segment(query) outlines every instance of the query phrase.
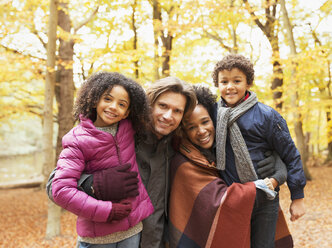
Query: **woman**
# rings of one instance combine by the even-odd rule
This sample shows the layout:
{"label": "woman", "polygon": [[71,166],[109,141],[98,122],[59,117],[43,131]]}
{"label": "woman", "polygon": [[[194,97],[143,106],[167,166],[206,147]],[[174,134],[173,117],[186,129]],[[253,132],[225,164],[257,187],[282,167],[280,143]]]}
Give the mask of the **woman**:
{"label": "woman", "polygon": [[[233,183],[229,188],[224,181],[219,177],[219,173],[215,166],[214,142],[215,138],[215,128],[212,120],[214,105],[217,98],[205,87],[195,87],[198,103],[195,109],[189,116],[185,116],[182,122],[182,132],[178,141],[175,145],[178,151],[171,164],[171,188],[169,206],[170,247],[250,247],[250,219],[256,195],[256,189],[254,181],[244,184]],[[283,243],[281,247],[292,247],[292,241],[282,214],[281,213],[279,226],[283,232],[276,235],[276,239],[281,240],[287,244]]]}

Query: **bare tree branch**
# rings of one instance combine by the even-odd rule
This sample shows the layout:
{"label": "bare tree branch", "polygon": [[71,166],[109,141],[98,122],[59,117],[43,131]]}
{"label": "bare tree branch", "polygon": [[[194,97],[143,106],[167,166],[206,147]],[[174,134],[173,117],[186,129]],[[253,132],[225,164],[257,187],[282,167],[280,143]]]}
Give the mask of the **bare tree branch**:
{"label": "bare tree branch", "polygon": [[253,18],[258,27],[265,33],[267,34],[266,26],[263,25],[258,18],[254,12],[252,8],[248,2],[247,0],[243,0],[243,1],[245,5],[245,7]]}
{"label": "bare tree branch", "polygon": [[20,51],[16,49],[10,48],[0,43],[0,46],[4,48],[7,52],[9,52],[20,55],[27,58],[33,58],[43,61],[45,61],[45,59],[29,54],[26,54],[22,52],[24,51]]}
{"label": "bare tree branch", "polygon": [[98,13],[99,7],[98,5],[95,10],[94,10],[90,16],[91,17],[89,17],[80,24],[75,28],[74,29],[74,33],[75,33],[81,28],[86,25],[89,21],[91,21],[92,18]]}
{"label": "bare tree branch", "polygon": [[208,37],[219,42],[221,46],[225,49],[230,52],[232,51],[232,48],[226,45],[221,37],[220,37],[216,35],[212,34],[205,30],[203,30],[204,34]]}

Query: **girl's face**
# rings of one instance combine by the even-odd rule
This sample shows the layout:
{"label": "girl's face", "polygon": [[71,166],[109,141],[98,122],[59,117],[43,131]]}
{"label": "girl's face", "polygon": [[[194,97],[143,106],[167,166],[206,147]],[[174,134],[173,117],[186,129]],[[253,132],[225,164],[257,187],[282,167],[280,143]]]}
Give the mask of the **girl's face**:
{"label": "girl's face", "polygon": [[116,123],[123,119],[124,119],[128,116],[129,112],[130,100],[129,95],[125,88],[119,85],[115,85],[110,92],[105,91],[99,100],[96,107],[97,115],[96,121],[93,123],[97,127],[101,127],[108,126],[112,124]]}
{"label": "girl's face", "polygon": [[247,81],[246,76],[242,71],[237,68],[233,68],[233,69],[229,71],[227,70],[223,70],[218,73],[218,86],[221,96],[225,101],[229,107],[234,107],[244,98],[246,91],[252,86],[247,84]]}
{"label": "girl's face", "polygon": [[206,149],[208,149],[212,147],[215,137],[215,129],[211,118],[206,108],[199,104],[195,108],[191,115],[183,120],[183,124],[184,130],[187,136],[192,143]]}

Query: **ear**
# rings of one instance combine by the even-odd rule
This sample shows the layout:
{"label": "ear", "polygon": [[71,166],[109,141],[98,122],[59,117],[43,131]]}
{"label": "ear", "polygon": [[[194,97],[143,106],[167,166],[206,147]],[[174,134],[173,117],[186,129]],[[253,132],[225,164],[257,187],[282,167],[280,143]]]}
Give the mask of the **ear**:
{"label": "ear", "polygon": [[254,84],[250,84],[250,86],[248,83],[246,89],[249,90],[252,86]]}

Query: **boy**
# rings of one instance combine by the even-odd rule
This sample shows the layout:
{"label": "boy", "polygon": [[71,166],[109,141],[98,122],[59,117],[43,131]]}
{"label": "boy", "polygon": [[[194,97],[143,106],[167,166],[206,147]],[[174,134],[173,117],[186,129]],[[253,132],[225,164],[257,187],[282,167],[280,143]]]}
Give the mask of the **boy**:
{"label": "boy", "polygon": [[[264,153],[269,150],[275,150],[287,166],[287,182],[291,195],[292,202],[290,207],[291,219],[293,221],[301,217],[305,212],[304,204],[303,200],[304,196],[304,188],[306,181],[299,153],[290,135],[286,122],[277,111],[259,102],[254,92],[249,91],[254,79],[254,73],[253,64],[242,55],[228,55],[216,64],[212,75],[215,86],[220,90],[221,99],[218,103],[217,116],[216,141],[217,155],[217,166],[221,171],[222,176],[228,185],[234,182],[239,182],[243,183],[256,180],[257,162],[264,158]],[[278,217],[279,199],[277,196],[273,201],[266,198],[256,201],[252,215],[251,224],[251,247],[256,248],[267,247],[269,248],[274,247],[274,242],[276,227],[276,222]],[[277,188],[279,182],[274,178],[264,179],[271,182],[271,188]]]}

